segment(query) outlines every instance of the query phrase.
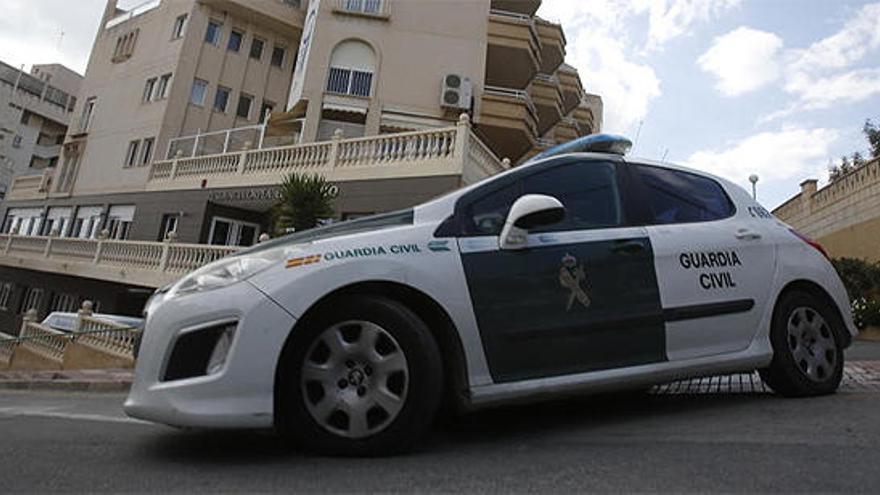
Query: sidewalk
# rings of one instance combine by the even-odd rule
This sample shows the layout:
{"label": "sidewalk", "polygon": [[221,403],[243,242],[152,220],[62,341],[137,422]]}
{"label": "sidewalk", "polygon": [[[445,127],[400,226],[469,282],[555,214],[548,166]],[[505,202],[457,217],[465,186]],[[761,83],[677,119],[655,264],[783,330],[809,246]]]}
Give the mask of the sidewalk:
{"label": "sidewalk", "polygon": [[133,370],[121,369],[105,369],[107,370],[33,371],[0,371],[0,390],[51,390],[101,392],[125,392],[129,390],[132,380]]}

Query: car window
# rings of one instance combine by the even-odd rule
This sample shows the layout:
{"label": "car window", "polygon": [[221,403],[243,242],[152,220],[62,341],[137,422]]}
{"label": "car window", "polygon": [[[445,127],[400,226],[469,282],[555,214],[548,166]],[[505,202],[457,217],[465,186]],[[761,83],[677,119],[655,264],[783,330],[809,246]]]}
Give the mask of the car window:
{"label": "car window", "polygon": [[615,168],[613,164],[606,162],[583,162],[568,164],[529,176],[524,179],[523,194],[545,194],[560,200],[565,208],[565,218],[559,223],[532,230],[532,232],[541,232],[571,230],[580,230],[621,226],[622,216],[620,197],[618,192]]}
{"label": "car window", "polygon": [[632,169],[636,171],[644,187],[638,199],[646,206],[650,224],[669,224],[713,221],[733,216],[734,210],[732,203],[722,188],[716,181],[687,172],[643,165],[632,165]]}
{"label": "car window", "polygon": [[522,194],[546,194],[559,199],[566,208],[566,215],[563,221],[553,225],[531,230],[536,233],[553,231],[600,228],[617,226],[622,223],[622,209],[616,181],[615,167],[612,163],[591,161],[565,164],[525,176],[519,180],[494,190],[471,202],[464,208],[463,235],[499,235],[512,205]]}
{"label": "car window", "polygon": [[515,182],[489,193],[481,198],[474,201],[465,208],[464,235],[499,235],[506,220],[507,215],[513,203],[521,194],[520,182]]}

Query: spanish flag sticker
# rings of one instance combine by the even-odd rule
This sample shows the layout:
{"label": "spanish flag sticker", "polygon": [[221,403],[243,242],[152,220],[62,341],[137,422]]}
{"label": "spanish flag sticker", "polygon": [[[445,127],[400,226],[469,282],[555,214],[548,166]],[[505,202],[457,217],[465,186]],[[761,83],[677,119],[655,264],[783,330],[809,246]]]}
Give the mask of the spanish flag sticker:
{"label": "spanish flag sticker", "polygon": [[322,254],[313,255],[304,257],[290,258],[286,263],[286,268],[290,268],[297,267],[305,265],[313,264],[321,261]]}

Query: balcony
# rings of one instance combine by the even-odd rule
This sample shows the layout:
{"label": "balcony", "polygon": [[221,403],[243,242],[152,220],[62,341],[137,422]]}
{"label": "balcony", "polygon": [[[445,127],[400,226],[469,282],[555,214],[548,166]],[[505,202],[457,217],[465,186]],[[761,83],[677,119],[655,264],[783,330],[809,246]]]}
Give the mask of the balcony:
{"label": "balcony", "polygon": [[540,72],[547,74],[552,74],[564,63],[565,55],[566,39],[562,28],[560,24],[553,23],[537,17],[535,22],[541,46],[541,57],[542,63]]}
{"label": "balcony", "polygon": [[0,265],[19,268],[157,288],[177,280],[184,274],[238,251],[239,247],[181,244],[166,242],[146,242],[28,236],[0,234]]}
{"label": "balcony", "polygon": [[176,190],[274,185],[281,183],[283,177],[292,172],[317,173],[334,182],[355,181],[377,179],[451,175],[461,175],[467,184],[504,170],[504,165],[476,136],[470,128],[469,120],[465,114],[457,126],[430,130],[347,139],[337,137],[328,141],[240,151],[158,161],[152,164],[146,190]]}
{"label": "balcony", "polygon": [[537,131],[538,135],[543,135],[555,125],[558,123],[565,113],[563,109],[563,95],[560,80],[555,76],[551,76],[544,74],[538,74],[533,81],[530,87],[529,92],[537,111]]}
{"label": "balcony", "polygon": [[574,110],[571,115],[571,120],[577,128],[579,136],[583,136],[596,132],[594,125],[595,121],[593,113],[591,109],[585,106],[580,106]]}
{"label": "balcony", "polygon": [[48,160],[52,158],[60,157],[62,145],[58,144],[54,144],[48,145],[38,144],[34,146],[34,155],[40,158]]}
{"label": "balcony", "polygon": [[580,103],[584,93],[583,86],[579,75],[576,69],[564,63],[557,71],[557,75],[561,83],[563,95],[563,110],[565,114],[572,112]]}
{"label": "balcony", "polygon": [[487,60],[486,65],[486,84],[519,89],[525,89],[538,72],[541,66],[541,48],[534,19],[528,16],[511,12],[492,10],[489,16]]}
{"label": "balcony", "polygon": [[282,33],[287,32],[292,28],[295,32],[290,34],[298,38],[304,26],[306,1],[284,0],[201,0],[201,2],[222,11],[228,12],[235,17],[243,19],[254,19],[257,24],[266,25]]}
{"label": "balcony", "polygon": [[482,106],[478,127],[482,135],[486,137],[490,146],[499,156],[504,156],[515,162],[533,147],[538,136],[537,125],[537,110],[528,93],[520,90],[487,86],[483,89]]}
{"label": "balcony", "polygon": [[8,200],[16,201],[17,200],[39,200],[47,198],[49,192],[52,176],[54,173],[54,169],[46,169],[43,173],[39,174],[18,176],[13,178],[7,197]]}
{"label": "balcony", "polygon": [[541,5],[541,0],[491,0],[491,9],[517,13],[533,17]]}

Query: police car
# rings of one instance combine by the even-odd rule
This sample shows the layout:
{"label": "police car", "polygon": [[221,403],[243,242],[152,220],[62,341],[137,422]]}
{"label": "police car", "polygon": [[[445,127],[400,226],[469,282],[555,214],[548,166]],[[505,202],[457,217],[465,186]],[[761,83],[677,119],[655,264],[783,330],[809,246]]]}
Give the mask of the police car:
{"label": "police car", "polygon": [[470,409],[574,394],[642,387],[683,378],[756,369],[774,391],[789,398],[834,393],[841,379],[845,348],[856,333],[844,288],[821,247],[772,216],[740,187],[720,178],[668,164],[627,158],[629,140],[596,134],[570,143],[521,166],[411,209],[324,227],[277,239],[209,265],[157,292],[150,302],[135,378],[125,409],[132,417],[183,427],[234,428],[275,427],[303,447],[324,453],[369,454],[397,452],[413,445],[429,428],[442,403]]}

